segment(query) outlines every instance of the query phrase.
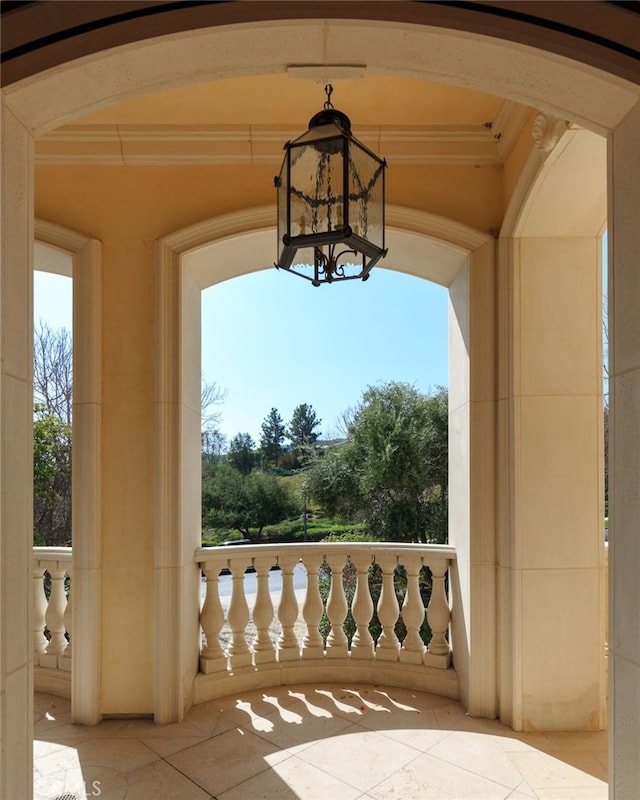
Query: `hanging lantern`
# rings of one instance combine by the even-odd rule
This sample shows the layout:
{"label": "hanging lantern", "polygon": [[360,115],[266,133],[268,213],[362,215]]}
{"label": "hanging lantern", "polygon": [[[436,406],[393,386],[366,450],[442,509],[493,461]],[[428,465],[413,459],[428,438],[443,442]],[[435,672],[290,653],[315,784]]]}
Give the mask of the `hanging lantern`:
{"label": "hanging lantern", "polygon": [[275,266],[311,281],[313,285],[356,279],[367,280],[371,269],[387,252],[385,248],[384,217],[385,188],[384,184],[385,162],[352,136],[350,119],[343,113],[335,109],[331,102],[332,85],[326,85],[327,98],[323,109],[311,118],[307,132],[284,146],[285,154],[280,173],[276,178],[278,217],[278,260]]}

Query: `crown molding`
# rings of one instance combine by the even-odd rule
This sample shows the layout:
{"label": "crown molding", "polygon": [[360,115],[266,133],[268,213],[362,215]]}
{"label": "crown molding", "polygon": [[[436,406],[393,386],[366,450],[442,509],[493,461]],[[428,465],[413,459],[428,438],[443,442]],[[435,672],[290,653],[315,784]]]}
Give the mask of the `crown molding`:
{"label": "crown molding", "polygon": [[[287,126],[249,125],[104,125],[67,125],[36,140],[36,164],[41,165],[250,165],[277,165],[281,163],[283,143],[300,133]],[[436,125],[428,126],[400,125],[391,126],[369,125],[358,126],[357,137],[367,146],[384,156],[389,163],[399,165],[502,165],[530,112],[516,103],[504,102],[492,123],[455,126]]]}

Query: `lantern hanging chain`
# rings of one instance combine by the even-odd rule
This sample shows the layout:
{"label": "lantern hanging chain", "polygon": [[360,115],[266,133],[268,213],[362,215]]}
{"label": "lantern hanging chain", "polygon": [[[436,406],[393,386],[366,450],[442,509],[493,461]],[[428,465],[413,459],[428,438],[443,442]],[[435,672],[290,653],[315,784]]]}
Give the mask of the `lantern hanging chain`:
{"label": "lantern hanging chain", "polygon": [[325,84],[325,90],[327,97],[327,99],[324,104],[324,109],[327,110],[333,109],[334,107],[331,101],[331,95],[333,91],[333,88],[331,84]]}

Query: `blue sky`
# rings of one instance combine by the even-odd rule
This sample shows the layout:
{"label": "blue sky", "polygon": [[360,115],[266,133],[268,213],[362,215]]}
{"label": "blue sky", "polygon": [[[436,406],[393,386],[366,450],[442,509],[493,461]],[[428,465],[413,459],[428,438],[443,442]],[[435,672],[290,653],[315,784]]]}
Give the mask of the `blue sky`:
{"label": "blue sky", "polygon": [[337,434],[338,420],[344,411],[357,404],[367,386],[390,380],[405,381],[426,392],[448,383],[447,334],[447,290],[417,278],[376,268],[367,282],[355,281],[317,287],[295,276],[270,269],[213,286],[203,294],[202,317],[203,343],[203,369],[206,379],[215,381],[228,393],[222,408],[222,430],[229,435],[248,431],[257,442],[261,423],[272,407],[276,407],[286,424],[296,406],[304,402],[312,406],[322,423],[319,429],[324,438]]}
{"label": "blue sky", "polygon": [[[341,414],[357,403],[367,386],[392,380],[407,382],[426,392],[448,383],[447,332],[447,290],[423,280],[375,267],[368,282],[354,281],[316,288],[300,278],[273,269],[247,275],[211,287],[202,294],[202,367],[206,380],[214,381],[227,395],[220,407],[222,432],[230,438],[240,432],[248,432],[258,443],[261,423],[274,406],[287,424],[295,407],[302,402],[311,405],[322,422],[319,428],[323,437],[336,435]],[[35,274],[34,319],[46,319],[52,328],[71,327],[71,279],[39,272]]]}

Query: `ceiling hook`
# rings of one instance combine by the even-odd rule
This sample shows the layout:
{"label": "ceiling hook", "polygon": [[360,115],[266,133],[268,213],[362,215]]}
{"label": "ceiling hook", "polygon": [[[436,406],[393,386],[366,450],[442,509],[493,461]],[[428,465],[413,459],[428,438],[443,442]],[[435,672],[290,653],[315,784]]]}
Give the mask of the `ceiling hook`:
{"label": "ceiling hook", "polygon": [[333,91],[333,88],[331,84],[325,84],[325,91],[327,95],[327,99],[324,104],[324,107],[326,110],[334,108],[334,107],[331,101],[331,95]]}

